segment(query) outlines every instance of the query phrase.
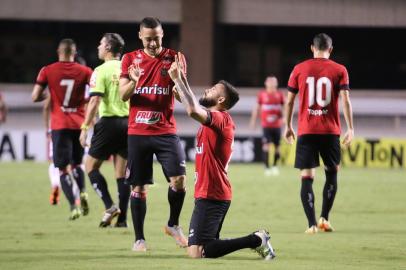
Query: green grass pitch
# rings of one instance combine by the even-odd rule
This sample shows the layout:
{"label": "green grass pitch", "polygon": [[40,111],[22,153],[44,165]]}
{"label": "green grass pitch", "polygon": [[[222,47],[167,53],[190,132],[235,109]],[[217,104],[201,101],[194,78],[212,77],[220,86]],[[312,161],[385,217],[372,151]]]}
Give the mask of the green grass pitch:
{"label": "green grass pitch", "polygon": [[[320,233],[313,236],[305,235],[306,221],[299,197],[300,183],[297,170],[283,166],[279,177],[264,177],[261,164],[230,165],[230,177],[233,187],[234,197],[222,231],[222,238],[242,236],[261,228],[269,228],[272,238],[272,243],[276,250],[277,258],[269,262],[263,261],[251,250],[242,250],[219,259],[192,260],[185,257],[185,250],[175,246],[174,240],[164,234],[162,229],[168,217],[167,186],[160,168],[155,166],[156,185],[150,188],[148,196],[148,210],[145,223],[147,243],[150,250],[144,254],[137,254],[131,251],[133,240],[132,223],[128,229],[98,228],[103,209],[101,200],[97,197],[86,178],[87,189],[90,196],[90,214],[75,221],[68,221],[68,207],[64,196],[58,206],[50,206],[48,200],[50,187],[45,163],[4,163],[0,164],[0,188],[1,216],[0,227],[0,269],[97,269],[135,269],[222,269],[286,269],[406,269],[406,175],[404,170],[364,169],[342,169],[339,175],[339,186],[335,204],[330,219],[337,232],[331,233]],[[187,232],[193,204],[193,164],[188,164],[188,191],[180,223]],[[318,170],[314,186],[316,199],[316,212],[320,215],[324,174],[322,170]],[[107,176],[111,193],[116,197],[116,187],[111,164],[105,164],[103,170]]]}

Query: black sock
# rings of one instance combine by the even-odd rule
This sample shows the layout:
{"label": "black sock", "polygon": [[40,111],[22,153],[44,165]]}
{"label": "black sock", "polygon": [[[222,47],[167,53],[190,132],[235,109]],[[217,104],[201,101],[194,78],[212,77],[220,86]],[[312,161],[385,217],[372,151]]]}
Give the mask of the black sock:
{"label": "black sock", "polygon": [[186,192],[185,193],[185,189],[175,191],[172,187],[168,187],[168,200],[170,207],[170,216],[168,222],[168,226],[173,227],[171,226],[178,225],[179,225],[179,218],[182,208]]}
{"label": "black sock", "polygon": [[75,197],[73,191],[73,183],[71,177],[68,173],[64,173],[60,175],[60,181],[62,189],[71,207],[71,208],[75,207]]}
{"label": "black sock", "polygon": [[118,217],[117,222],[126,222],[127,218],[127,211],[129,203],[130,197],[131,189],[129,185],[125,184],[125,179],[124,177],[122,178],[118,178],[117,181],[117,185],[119,204],[119,208],[121,212],[119,216]]}
{"label": "black sock", "polygon": [[309,177],[302,177],[301,193],[301,197],[302,203],[306,216],[308,220],[309,227],[316,225],[316,221],[314,203],[315,199],[314,198],[314,193],[312,187],[313,182],[313,178]]}
{"label": "black sock", "polygon": [[207,258],[217,258],[241,249],[248,248],[255,248],[261,245],[262,241],[259,237],[253,234],[244,237],[232,239],[223,240],[217,239],[219,240],[213,240],[205,244],[203,251],[203,256]]}
{"label": "black sock", "polygon": [[329,171],[325,170],[326,180],[323,191],[323,197],[322,210],[321,217],[324,217],[327,221],[329,217],[329,213],[333,205],[335,197],[337,190],[337,170],[335,170]]}
{"label": "black sock", "polygon": [[262,152],[263,154],[263,161],[266,169],[270,168],[269,167],[269,151],[264,151]]}
{"label": "black sock", "polygon": [[131,209],[133,224],[134,229],[135,233],[135,241],[143,239],[145,240],[144,231],[144,222],[147,208],[146,203],[146,193],[140,192],[131,192],[131,198],[130,196],[131,205]]}
{"label": "black sock", "polygon": [[84,173],[81,167],[80,166],[76,166],[72,171],[72,174],[78,186],[80,192],[85,192],[85,188]]}
{"label": "black sock", "polygon": [[105,209],[109,209],[113,205],[113,201],[108,190],[108,186],[106,181],[104,177],[100,172],[98,169],[95,169],[88,173],[88,175],[93,188],[102,200],[105,206]]}
{"label": "black sock", "polygon": [[275,152],[274,157],[274,161],[273,166],[276,166],[278,161],[279,161],[280,157],[280,153],[279,152]]}

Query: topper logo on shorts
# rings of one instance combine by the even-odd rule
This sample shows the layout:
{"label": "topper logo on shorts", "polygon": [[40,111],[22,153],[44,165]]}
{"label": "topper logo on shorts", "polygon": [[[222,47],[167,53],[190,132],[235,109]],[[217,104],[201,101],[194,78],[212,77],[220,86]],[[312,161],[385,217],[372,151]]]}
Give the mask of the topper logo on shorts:
{"label": "topper logo on shorts", "polygon": [[154,124],[160,121],[162,112],[150,111],[138,111],[136,116],[135,118],[135,122],[137,123],[150,124],[148,125]]}

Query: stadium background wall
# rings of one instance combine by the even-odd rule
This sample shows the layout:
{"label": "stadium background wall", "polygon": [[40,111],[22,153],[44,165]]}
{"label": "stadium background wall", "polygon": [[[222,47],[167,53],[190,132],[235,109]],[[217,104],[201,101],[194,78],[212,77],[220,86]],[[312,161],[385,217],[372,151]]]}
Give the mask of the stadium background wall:
{"label": "stadium background wall", "polygon": [[[356,138],[349,149],[342,149],[342,167],[377,168],[399,168],[406,169],[406,140],[385,138],[374,139]],[[48,160],[46,135],[41,131],[0,131],[0,161],[22,161],[26,160],[39,161],[44,161]],[[261,162],[261,137],[236,136],[235,140],[232,161],[242,163]],[[282,142],[281,149],[281,164],[287,166],[293,166],[295,154],[295,146]],[[192,136],[181,136],[181,140],[188,161],[194,161],[195,151],[195,138]]]}

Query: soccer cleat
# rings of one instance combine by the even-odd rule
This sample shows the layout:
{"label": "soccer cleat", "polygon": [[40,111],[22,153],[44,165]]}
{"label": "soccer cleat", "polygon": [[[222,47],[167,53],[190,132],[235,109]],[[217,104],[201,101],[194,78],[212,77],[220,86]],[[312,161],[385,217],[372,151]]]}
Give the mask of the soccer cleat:
{"label": "soccer cleat", "polygon": [[175,225],[172,227],[171,227],[167,225],[164,228],[164,232],[168,235],[173,237],[175,240],[177,245],[183,248],[185,248],[188,246],[188,242],[183,232],[181,227],[177,225]]}
{"label": "soccer cleat", "polygon": [[69,220],[74,220],[79,218],[81,214],[81,212],[79,208],[78,207],[74,207],[71,211],[69,218]]}
{"label": "soccer cleat", "polygon": [[145,240],[141,239],[142,240],[137,240],[134,244],[132,250],[132,251],[139,252],[146,252],[147,250],[146,244]]}
{"label": "soccer cleat", "polygon": [[260,230],[256,232],[254,232],[254,235],[258,236],[261,240],[261,245],[254,249],[264,260],[271,260],[275,258],[276,256],[273,248],[271,244],[270,239],[271,238],[268,232],[264,230]]}
{"label": "soccer cleat", "polygon": [[334,229],[331,225],[329,221],[322,217],[321,216],[318,223],[318,227],[321,231],[328,232],[333,232],[334,230]]}
{"label": "soccer cleat", "polygon": [[84,216],[88,215],[89,211],[88,196],[89,195],[85,192],[81,192],[80,195],[80,204],[82,212]]}
{"label": "soccer cleat", "polygon": [[56,205],[58,204],[60,199],[59,194],[60,196],[59,187],[53,187],[51,191],[50,198],[50,204],[52,205]]}
{"label": "soccer cleat", "polygon": [[266,170],[265,168],[264,175],[267,176],[271,176],[272,174],[272,173],[271,169],[267,168]]}
{"label": "soccer cleat", "polygon": [[126,221],[122,221],[124,222],[116,222],[114,226],[114,227],[119,228],[127,228],[128,226]]}
{"label": "soccer cleat", "polygon": [[314,234],[318,233],[318,229],[316,225],[314,225],[305,230],[305,234]]}
{"label": "soccer cleat", "polygon": [[114,204],[113,206],[106,210],[103,215],[102,220],[99,225],[99,227],[106,227],[110,226],[111,223],[114,218],[120,214],[120,210]]}
{"label": "soccer cleat", "polygon": [[274,166],[269,170],[271,171],[271,175],[276,176],[278,176],[280,173],[279,168],[275,166]]}

